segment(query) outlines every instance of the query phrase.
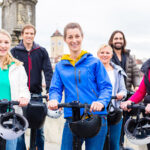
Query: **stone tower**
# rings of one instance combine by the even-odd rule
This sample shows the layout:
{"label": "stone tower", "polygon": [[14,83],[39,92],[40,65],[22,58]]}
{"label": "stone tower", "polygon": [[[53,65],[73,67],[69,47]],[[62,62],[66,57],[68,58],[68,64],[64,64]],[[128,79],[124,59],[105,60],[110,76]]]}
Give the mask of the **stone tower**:
{"label": "stone tower", "polygon": [[12,41],[13,45],[19,44],[18,43],[20,39],[21,30],[24,25],[28,23],[35,25],[35,5],[36,5],[38,0],[3,0],[2,4],[1,2],[2,12],[2,28],[7,30],[11,35],[12,37]]}
{"label": "stone tower", "polygon": [[57,30],[56,30],[51,37],[51,60],[53,64],[57,63],[60,59],[64,52],[64,44],[63,35]]}

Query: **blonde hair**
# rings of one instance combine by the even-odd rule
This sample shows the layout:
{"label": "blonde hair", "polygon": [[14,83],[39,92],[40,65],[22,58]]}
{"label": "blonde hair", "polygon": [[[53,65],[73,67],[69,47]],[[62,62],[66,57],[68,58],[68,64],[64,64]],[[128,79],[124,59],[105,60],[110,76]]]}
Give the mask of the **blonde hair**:
{"label": "blonde hair", "polygon": [[[8,64],[9,65],[13,62],[17,65],[23,64],[21,62],[16,59],[8,52],[5,57],[2,63],[2,68],[3,70],[8,68]],[[0,34],[2,34],[6,36],[10,39],[10,45],[12,40],[12,39],[10,35],[6,30],[2,29],[0,29]]]}
{"label": "blonde hair", "polygon": [[113,50],[111,46],[106,44],[103,44],[99,49],[97,52],[97,56],[99,54],[102,49],[107,48],[109,48],[113,53]]}

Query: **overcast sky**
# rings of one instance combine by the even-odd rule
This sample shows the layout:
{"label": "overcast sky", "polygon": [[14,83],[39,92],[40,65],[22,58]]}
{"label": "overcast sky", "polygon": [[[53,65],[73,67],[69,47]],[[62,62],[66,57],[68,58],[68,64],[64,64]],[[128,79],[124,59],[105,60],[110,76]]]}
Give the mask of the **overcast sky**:
{"label": "overcast sky", "polygon": [[[141,58],[145,57],[150,58],[150,0],[38,0],[36,7],[36,26],[37,30],[36,41],[49,50],[50,50],[50,36],[58,29],[63,35],[63,29],[66,24],[70,22],[78,22],[81,26],[83,30],[84,34],[84,38],[82,48],[92,53],[96,56],[96,52],[101,45],[107,43],[110,36],[114,30],[122,30],[125,34],[127,41],[127,48],[131,50],[132,54],[136,55],[137,58]],[[65,53],[68,53],[68,49],[65,45]]]}

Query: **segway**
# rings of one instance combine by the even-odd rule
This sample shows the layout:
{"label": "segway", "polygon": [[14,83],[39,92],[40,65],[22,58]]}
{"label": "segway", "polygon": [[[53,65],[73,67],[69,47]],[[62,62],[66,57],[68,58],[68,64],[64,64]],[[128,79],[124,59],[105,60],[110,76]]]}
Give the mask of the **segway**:
{"label": "segway", "polygon": [[46,117],[47,113],[47,105],[44,103],[39,101],[39,99],[43,98],[47,99],[47,95],[43,96],[38,94],[32,94],[31,97],[32,100],[30,102],[27,107],[23,108],[23,113],[24,115],[27,119],[29,123],[30,133],[30,143],[29,150],[37,150],[36,143],[36,138],[37,134],[36,136],[37,129],[41,129],[39,128],[43,127]]}
{"label": "segway", "polygon": [[6,150],[6,140],[11,140],[16,139],[23,134],[28,127],[28,123],[25,117],[24,117],[19,114],[15,113],[15,108],[14,110],[13,105],[19,105],[19,102],[17,101],[9,101],[6,99],[2,99],[4,100],[0,100],[0,111],[1,109],[0,118],[0,150]]}
{"label": "segway", "polygon": [[[70,103],[66,103],[58,104],[58,108],[63,107],[73,108],[72,109],[72,122],[69,123],[70,128],[73,134],[73,150],[82,150],[81,145],[82,147],[81,139],[83,139],[95,136],[99,131],[101,126],[101,120],[100,116],[96,115],[93,115],[93,117],[87,121],[87,120],[84,121],[85,118],[81,120],[80,112],[80,108],[84,108],[84,112],[83,117],[84,117],[89,114],[87,113],[90,107],[90,105],[88,104],[82,104],[77,101],[74,101]],[[92,129],[90,128],[93,127]]]}

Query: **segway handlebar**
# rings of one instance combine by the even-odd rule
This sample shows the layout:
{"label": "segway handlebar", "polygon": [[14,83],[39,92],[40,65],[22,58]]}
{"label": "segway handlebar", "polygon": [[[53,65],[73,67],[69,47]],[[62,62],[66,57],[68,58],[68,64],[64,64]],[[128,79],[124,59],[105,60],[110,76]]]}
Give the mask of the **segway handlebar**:
{"label": "segway handlebar", "polygon": [[58,108],[64,107],[73,108],[83,108],[88,107],[89,109],[91,105],[89,104],[85,104],[87,103],[83,104],[79,103],[76,101],[69,103],[64,103],[58,104]]}
{"label": "segway handlebar", "polygon": [[34,99],[43,98],[47,99],[47,95],[34,94],[31,94],[31,98],[36,98]]}
{"label": "segway handlebar", "polygon": [[0,105],[19,105],[19,102],[17,101],[8,101],[7,99],[4,99],[0,100]]}
{"label": "segway handlebar", "polygon": [[138,109],[142,111],[143,109],[144,111],[146,106],[142,103],[138,104],[132,103],[132,104],[127,106],[128,109]]}

